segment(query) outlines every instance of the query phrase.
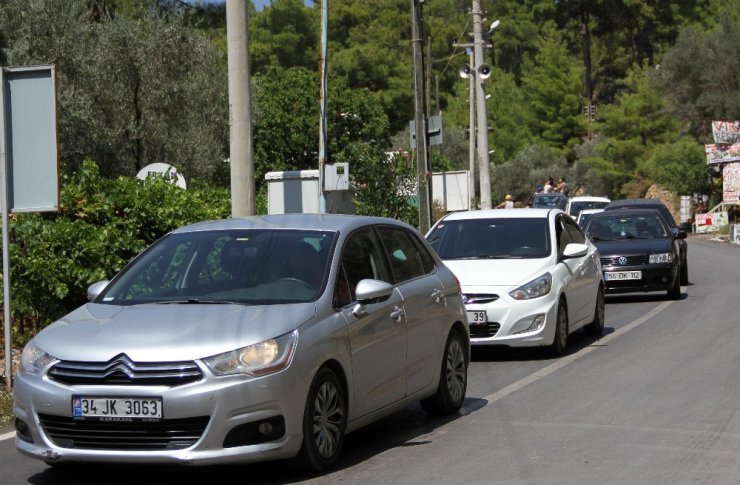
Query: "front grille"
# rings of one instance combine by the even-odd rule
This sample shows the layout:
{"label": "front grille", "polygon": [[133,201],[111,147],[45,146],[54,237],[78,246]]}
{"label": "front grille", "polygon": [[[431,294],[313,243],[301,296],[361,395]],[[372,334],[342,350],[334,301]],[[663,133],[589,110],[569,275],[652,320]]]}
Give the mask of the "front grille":
{"label": "front grille", "polygon": [[469,325],[470,333],[470,338],[485,338],[492,337],[496,335],[500,328],[500,323],[496,322],[488,322],[485,324],[473,324]]}
{"label": "front grille", "polygon": [[463,295],[463,302],[467,304],[480,304],[489,303],[495,301],[499,299],[499,295],[493,294],[469,294],[467,293]]}
{"label": "front grille", "polygon": [[[647,255],[635,255],[633,256],[617,256],[601,257],[600,260],[602,266],[631,266],[644,265],[647,260]],[[625,262],[620,264],[619,260],[623,257],[625,258]]]}
{"label": "front grille", "polygon": [[162,385],[173,387],[197,381],[203,378],[202,371],[193,361],[173,362],[143,363],[134,362],[124,354],[120,354],[107,362],[92,362],[62,361],[54,365],[49,371],[48,375],[51,380],[70,385]]}
{"label": "front grille", "polygon": [[68,417],[39,414],[39,419],[43,430],[55,445],[64,448],[103,450],[117,450],[142,451],[184,449],[194,445],[202,435],[209,421],[209,416],[178,419],[170,419],[155,421],[118,421],[84,420]]}

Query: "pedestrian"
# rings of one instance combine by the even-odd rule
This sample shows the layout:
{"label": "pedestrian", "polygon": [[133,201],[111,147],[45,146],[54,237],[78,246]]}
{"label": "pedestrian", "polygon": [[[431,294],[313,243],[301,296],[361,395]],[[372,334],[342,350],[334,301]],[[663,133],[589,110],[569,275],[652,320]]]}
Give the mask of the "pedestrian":
{"label": "pedestrian", "polygon": [[562,193],[567,196],[569,193],[569,187],[564,177],[561,177],[558,182],[557,188],[556,191]]}
{"label": "pedestrian", "polygon": [[550,193],[554,192],[556,187],[555,186],[553,178],[549,178],[545,180],[545,184],[543,190],[544,193]]}
{"label": "pedestrian", "polygon": [[512,195],[508,194],[507,194],[502,202],[495,207],[498,209],[503,209],[501,208],[509,209],[514,208],[514,203]]}

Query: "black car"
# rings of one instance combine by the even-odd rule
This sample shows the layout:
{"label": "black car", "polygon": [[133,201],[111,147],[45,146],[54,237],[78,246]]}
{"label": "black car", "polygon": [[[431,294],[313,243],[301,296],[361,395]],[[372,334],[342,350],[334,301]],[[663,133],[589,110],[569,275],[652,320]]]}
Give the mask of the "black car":
{"label": "black car", "polygon": [[681,297],[680,270],[681,272],[680,243],[686,237],[686,232],[671,227],[656,209],[640,209],[618,210],[613,209],[592,215],[584,230],[599,251],[606,292],[611,293],[666,291],[670,298],[677,299]]}
{"label": "black car", "polygon": [[[612,201],[605,207],[605,211],[615,210],[650,209],[654,209],[658,211],[668,224],[672,230],[681,230],[685,232],[687,230],[677,225],[670,211],[663,203],[656,199],[637,198],[633,199],[625,199]],[[687,250],[688,252],[688,248],[685,239],[679,241],[681,269],[681,285],[689,285]]]}
{"label": "black car", "polygon": [[528,205],[533,208],[556,208],[565,211],[567,207],[568,197],[563,193],[555,192],[557,193],[535,193],[530,199]]}

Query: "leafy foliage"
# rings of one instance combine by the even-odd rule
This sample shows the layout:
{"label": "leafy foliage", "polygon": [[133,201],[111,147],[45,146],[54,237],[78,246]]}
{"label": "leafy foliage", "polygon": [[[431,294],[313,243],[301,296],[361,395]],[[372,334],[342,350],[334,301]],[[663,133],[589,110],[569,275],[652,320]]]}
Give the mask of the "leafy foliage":
{"label": "leafy foliage", "polygon": [[10,247],[12,278],[13,309],[21,342],[29,336],[29,331],[36,330],[83,303],[87,287],[94,282],[112,277],[124,264],[150,244],[174,228],[197,221],[227,217],[230,212],[228,193],[223,189],[215,189],[195,184],[185,191],[160,179],[140,180],[122,177],[115,180],[103,178],[96,164],[86,160],[78,173],[63,177],[59,211],[52,214],[16,214],[11,224],[12,240]]}

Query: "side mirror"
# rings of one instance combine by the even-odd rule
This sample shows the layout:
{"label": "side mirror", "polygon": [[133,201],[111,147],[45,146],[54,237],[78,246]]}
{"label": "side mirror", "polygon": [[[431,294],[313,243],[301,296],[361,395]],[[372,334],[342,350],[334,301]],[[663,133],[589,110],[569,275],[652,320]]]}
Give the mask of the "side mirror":
{"label": "side mirror", "polygon": [[688,222],[684,222],[679,225],[679,229],[682,231],[686,232],[687,234],[691,232],[692,230],[692,224]]}
{"label": "side mirror", "polygon": [[87,297],[89,301],[95,300],[110,282],[109,280],[103,280],[92,284],[88,287],[87,292]]}
{"label": "side mirror", "polygon": [[362,279],[357,285],[355,292],[357,303],[353,309],[353,314],[357,317],[364,315],[366,305],[382,301],[388,299],[392,294],[393,290],[393,286],[389,283],[382,281],[371,279]]}
{"label": "side mirror", "polygon": [[588,252],[588,247],[586,244],[574,243],[569,243],[565,248],[563,252],[563,259],[576,258],[585,256]]}

